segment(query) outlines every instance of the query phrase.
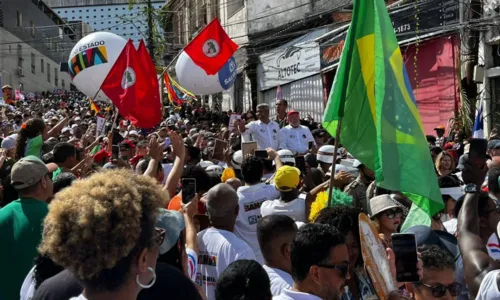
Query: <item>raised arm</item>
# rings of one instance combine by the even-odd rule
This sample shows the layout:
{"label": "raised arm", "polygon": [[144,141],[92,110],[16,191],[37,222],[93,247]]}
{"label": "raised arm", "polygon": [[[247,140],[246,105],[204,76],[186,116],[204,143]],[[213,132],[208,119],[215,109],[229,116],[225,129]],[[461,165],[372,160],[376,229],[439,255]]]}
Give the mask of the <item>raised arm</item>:
{"label": "raised arm", "polygon": [[458,239],[460,251],[463,259],[466,282],[468,286],[470,294],[475,298],[478,292],[481,283],[485,275],[491,270],[500,269],[500,264],[491,258],[488,253],[483,241],[479,235],[478,193],[467,193],[458,218]]}
{"label": "raised arm", "polygon": [[175,156],[175,160],[171,171],[169,174],[165,183],[164,190],[167,190],[171,198],[175,195],[178,184],[183,172],[184,164],[185,152],[185,148],[183,143],[181,139],[177,133],[173,131],[169,131],[169,135],[173,149],[173,152]]}

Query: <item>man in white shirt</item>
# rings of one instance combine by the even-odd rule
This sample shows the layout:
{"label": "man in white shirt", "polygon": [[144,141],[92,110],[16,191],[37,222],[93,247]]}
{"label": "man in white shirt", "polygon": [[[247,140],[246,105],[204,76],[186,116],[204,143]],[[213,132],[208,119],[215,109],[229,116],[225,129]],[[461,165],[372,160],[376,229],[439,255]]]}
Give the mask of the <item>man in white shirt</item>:
{"label": "man in white shirt", "polygon": [[275,300],[320,300],[325,299],[340,300],[346,284],[346,280],[350,279],[349,272],[349,256],[344,236],[336,229],[328,225],[315,223],[305,225],[299,229],[295,238],[291,245],[291,267],[294,284],[291,289],[284,289],[280,295],[272,298]]}
{"label": "man in white shirt", "polygon": [[237,236],[243,240],[253,249],[257,260],[261,265],[264,262],[258,242],[256,233],[258,221],[261,217],[260,209],[261,205],[264,201],[277,198],[279,194],[275,187],[261,182],[263,171],[263,164],[260,158],[254,157],[250,157],[243,162],[241,172],[246,186],[239,187],[237,191],[239,208],[239,212],[236,221],[234,232]]}
{"label": "man in white shirt", "polygon": [[278,139],[280,128],[278,124],[269,118],[269,104],[259,104],[257,107],[257,116],[259,120],[250,122],[246,126],[241,119],[238,125],[240,133],[241,133],[243,142],[252,141],[256,141],[259,149],[263,150],[269,148],[276,150],[278,150],[279,143]]}
{"label": "man in white shirt", "polygon": [[307,222],[306,211],[306,202],[304,198],[300,198],[300,191],[297,189],[300,181],[300,170],[294,167],[288,166],[283,166],[277,170],[274,180],[276,188],[280,193],[279,199],[266,201],[261,205],[260,212],[263,217],[271,215],[285,215],[291,217],[294,221]]}
{"label": "man in white shirt", "polygon": [[288,120],[289,124],[280,130],[279,135],[279,149],[287,149],[291,151],[296,154],[303,155],[309,153],[309,142],[313,142],[313,147],[315,147],[315,140],[309,128],[300,124],[300,117],[299,112],[293,110],[288,113]]}
{"label": "man in white shirt", "polygon": [[208,300],[215,300],[215,290],[216,282],[222,272],[226,269],[228,265],[237,260],[244,259],[255,260],[255,255],[250,247],[233,233],[235,223],[238,212],[238,198],[234,189],[228,184],[223,183],[215,186],[208,191],[206,205],[211,227],[208,228],[198,233],[198,242],[200,250],[198,261],[198,270],[196,276],[196,282],[200,285]]}
{"label": "man in white shirt", "polygon": [[293,286],[293,280],[291,275],[290,246],[294,239],[298,229],[296,224],[290,217],[282,215],[272,215],[260,218],[257,228],[257,234],[259,243],[265,262],[263,266],[269,277],[271,286],[271,291],[273,296],[277,296],[281,294],[282,290],[289,289]]}

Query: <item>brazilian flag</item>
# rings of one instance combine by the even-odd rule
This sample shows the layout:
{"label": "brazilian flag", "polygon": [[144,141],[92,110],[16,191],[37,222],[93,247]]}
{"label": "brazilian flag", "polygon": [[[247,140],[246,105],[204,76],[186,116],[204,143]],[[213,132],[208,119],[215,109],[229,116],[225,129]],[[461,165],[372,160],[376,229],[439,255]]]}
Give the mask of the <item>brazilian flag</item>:
{"label": "brazilian flag", "polygon": [[403,192],[419,207],[424,214],[430,225],[430,217],[444,208],[422,123],[394,30],[384,0],[355,0],[352,20],[323,119],[323,127],[334,137],[340,119],[342,119],[340,141],[347,150],[369,168],[375,171],[377,185],[386,189]]}

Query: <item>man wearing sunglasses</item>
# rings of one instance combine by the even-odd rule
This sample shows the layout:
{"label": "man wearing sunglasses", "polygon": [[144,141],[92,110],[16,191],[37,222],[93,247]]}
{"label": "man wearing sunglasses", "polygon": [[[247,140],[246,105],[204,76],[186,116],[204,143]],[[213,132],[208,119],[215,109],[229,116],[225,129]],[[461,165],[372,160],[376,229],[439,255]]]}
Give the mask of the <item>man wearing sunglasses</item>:
{"label": "man wearing sunglasses", "polygon": [[273,299],[282,300],[318,300],[322,299],[331,300],[340,300],[346,285],[346,280],[350,278],[349,273],[349,256],[344,237],[338,230],[328,225],[322,224],[306,224],[298,232],[291,246],[291,262],[292,276],[294,283],[292,288],[283,290],[281,294]]}
{"label": "man wearing sunglasses", "polygon": [[436,245],[425,245],[418,249],[421,254],[421,259],[423,263],[423,276],[421,281],[417,283],[406,283],[406,287],[412,296],[412,299],[417,300],[446,299],[456,299],[456,296],[460,294],[462,287],[459,283],[455,282],[455,263],[453,257],[447,252]]}

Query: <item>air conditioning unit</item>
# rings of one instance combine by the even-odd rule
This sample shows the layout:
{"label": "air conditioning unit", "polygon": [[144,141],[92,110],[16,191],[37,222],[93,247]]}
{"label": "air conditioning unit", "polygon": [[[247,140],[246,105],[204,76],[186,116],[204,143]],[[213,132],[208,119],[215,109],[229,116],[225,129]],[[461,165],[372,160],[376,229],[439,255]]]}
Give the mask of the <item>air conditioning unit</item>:
{"label": "air conditioning unit", "polygon": [[22,67],[18,67],[17,70],[17,72],[20,77],[24,77],[24,69]]}

